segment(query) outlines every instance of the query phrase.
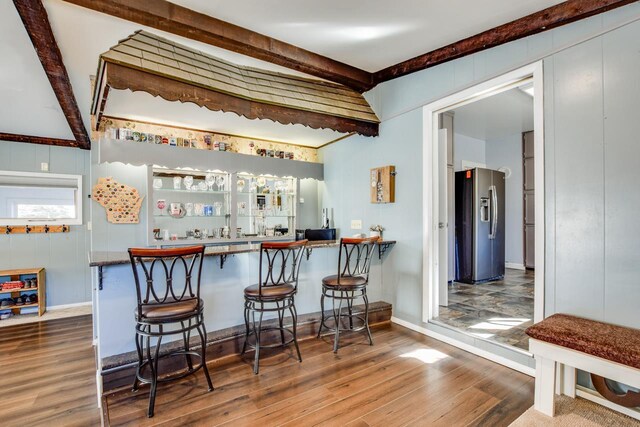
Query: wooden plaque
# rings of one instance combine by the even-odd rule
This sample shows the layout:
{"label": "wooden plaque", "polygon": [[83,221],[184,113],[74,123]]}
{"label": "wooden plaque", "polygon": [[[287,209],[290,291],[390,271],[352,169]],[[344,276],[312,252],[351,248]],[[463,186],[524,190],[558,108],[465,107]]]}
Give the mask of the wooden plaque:
{"label": "wooden plaque", "polygon": [[390,165],[371,169],[370,174],[370,188],[371,203],[395,203],[395,166]]}

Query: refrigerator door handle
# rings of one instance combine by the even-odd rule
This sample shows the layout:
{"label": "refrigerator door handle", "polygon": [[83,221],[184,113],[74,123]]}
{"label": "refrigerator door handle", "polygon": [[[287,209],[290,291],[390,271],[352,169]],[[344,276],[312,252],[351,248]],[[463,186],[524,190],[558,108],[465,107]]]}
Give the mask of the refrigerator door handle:
{"label": "refrigerator door handle", "polygon": [[496,238],[498,222],[498,209],[497,190],[495,185],[491,185],[489,189],[491,193],[491,231],[488,238],[492,240]]}

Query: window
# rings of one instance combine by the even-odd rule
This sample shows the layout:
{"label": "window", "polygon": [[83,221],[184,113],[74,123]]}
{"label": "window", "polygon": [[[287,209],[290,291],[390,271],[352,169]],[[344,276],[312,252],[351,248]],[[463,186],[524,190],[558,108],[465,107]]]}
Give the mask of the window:
{"label": "window", "polygon": [[82,224],[82,175],[69,175],[5,171],[0,171],[0,225],[35,225],[54,224],[77,225]]}

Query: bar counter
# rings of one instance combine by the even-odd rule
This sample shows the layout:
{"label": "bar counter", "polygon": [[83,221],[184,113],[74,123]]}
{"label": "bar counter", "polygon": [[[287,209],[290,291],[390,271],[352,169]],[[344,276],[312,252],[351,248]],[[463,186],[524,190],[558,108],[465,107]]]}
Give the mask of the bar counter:
{"label": "bar counter", "polygon": [[[96,252],[89,253],[89,258],[94,286],[94,315],[99,369],[101,376],[129,363],[135,347],[134,333],[135,327],[134,312],[137,304],[135,285],[127,251]],[[237,244],[206,247],[201,279],[201,297],[204,302],[204,315],[207,330],[212,337],[220,336],[244,326],[244,288],[258,282],[259,244]],[[296,303],[297,311],[301,317],[315,318],[319,312],[322,278],[337,273],[339,241],[313,241],[308,244],[302,259]],[[372,304],[383,301],[382,264],[388,258],[383,254],[396,241],[382,241],[373,256],[368,289],[369,300]],[[390,306],[385,303],[383,308],[390,317]]]}

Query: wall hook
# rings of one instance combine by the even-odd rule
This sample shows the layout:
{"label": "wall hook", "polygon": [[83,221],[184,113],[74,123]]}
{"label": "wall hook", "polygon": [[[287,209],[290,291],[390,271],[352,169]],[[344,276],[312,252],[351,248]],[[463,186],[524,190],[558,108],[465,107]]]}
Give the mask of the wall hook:
{"label": "wall hook", "polygon": [[50,229],[48,225],[45,225],[44,228],[44,233],[49,233]]}
{"label": "wall hook", "polygon": [[11,227],[7,225],[5,228],[5,233],[8,234],[6,235],[11,234],[12,230],[12,228]]}

